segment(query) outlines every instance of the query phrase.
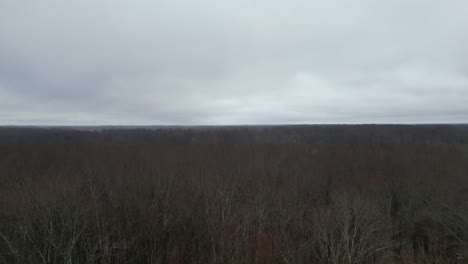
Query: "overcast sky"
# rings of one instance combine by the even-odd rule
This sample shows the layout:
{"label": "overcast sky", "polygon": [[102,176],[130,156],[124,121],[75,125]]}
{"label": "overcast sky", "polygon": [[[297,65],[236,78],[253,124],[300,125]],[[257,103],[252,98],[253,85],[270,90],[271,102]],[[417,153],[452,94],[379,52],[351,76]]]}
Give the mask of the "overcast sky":
{"label": "overcast sky", "polygon": [[308,123],[468,123],[468,0],[345,0],[339,1],[281,0],[151,0],[0,0],[0,125],[197,125]]}

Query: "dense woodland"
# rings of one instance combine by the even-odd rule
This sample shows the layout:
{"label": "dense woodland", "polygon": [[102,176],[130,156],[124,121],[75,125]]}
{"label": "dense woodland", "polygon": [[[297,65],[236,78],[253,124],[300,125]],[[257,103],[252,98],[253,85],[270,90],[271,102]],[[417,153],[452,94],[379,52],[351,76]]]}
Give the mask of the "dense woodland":
{"label": "dense woodland", "polygon": [[367,125],[363,126],[288,126],[124,128],[0,128],[0,263],[16,264],[23,263],[103,263],[110,264],[133,263],[291,263],[358,264],[373,263],[432,264],[467,263],[468,253],[468,126],[458,125],[385,126]]}

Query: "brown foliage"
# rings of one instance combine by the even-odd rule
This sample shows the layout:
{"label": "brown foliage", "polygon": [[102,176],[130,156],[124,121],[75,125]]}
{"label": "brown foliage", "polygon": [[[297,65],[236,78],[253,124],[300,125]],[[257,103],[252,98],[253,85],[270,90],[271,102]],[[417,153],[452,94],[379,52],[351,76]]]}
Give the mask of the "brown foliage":
{"label": "brown foliage", "polygon": [[460,254],[467,254],[468,213],[465,195],[468,184],[468,133],[461,128],[439,127],[371,127],[296,127],[208,129],[192,130],[75,132],[63,131],[48,132],[31,130],[21,131],[0,130],[0,206],[0,263],[331,263],[361,264],[373,263],[461,263]]}

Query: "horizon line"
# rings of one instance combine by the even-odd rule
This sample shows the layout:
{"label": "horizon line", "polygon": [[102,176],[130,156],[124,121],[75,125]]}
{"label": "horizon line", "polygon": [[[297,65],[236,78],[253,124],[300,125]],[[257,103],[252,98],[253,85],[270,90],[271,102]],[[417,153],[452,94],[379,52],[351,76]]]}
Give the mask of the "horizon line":
{"label": "horizon line", "polygon": [[398,126],[423,126],[432,125],[436,126],[445,125],[468,125],[468,122],[448,122],[446,123],[289,123],[279,123],[257,124],[205,124],[195,125],[197,124],[183,125],[179,124],[175,125],[163,124],[164,125],[152,124],[140,124],[136,125],[126,124],[109,124],[95,125],[97,124],[89,125],[38,125],[34,124],[28,125],[18,125],[12,124],[4,125],[0,125],[0,128],[74,128],[85,127],[90,128],[94,127],[98,128],[107,127],[121,127],[123,128],[128,127],[133,128],[158,127],[162,128],[167,127],[167,128],[174,127],[242,127],[255,127],[262,126],[266,127],[281,126],[391,126],[389,125]]}

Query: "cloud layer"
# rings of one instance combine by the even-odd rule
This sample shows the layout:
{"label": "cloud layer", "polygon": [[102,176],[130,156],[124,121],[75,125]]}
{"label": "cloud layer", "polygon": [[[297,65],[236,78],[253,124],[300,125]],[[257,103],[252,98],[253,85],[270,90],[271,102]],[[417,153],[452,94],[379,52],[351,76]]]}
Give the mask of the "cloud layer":
{"label": "cloud layer", "polygon": [[312,1],[300,0],[244,0],[234,1],[202,0],[198,1],[166,0],[147,1],[143,0],[91,0],[53,1],[5,0],[0,2],[0,125],[46,125],[165,124],[194,125],[308,123],[441,123],[468,122],[468,2],[463,0],[432,1],[424,0],[399,0],[391,1],[353,0]]}

